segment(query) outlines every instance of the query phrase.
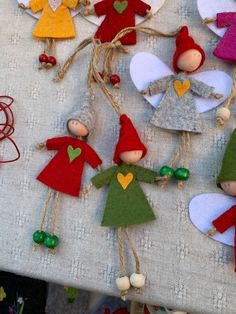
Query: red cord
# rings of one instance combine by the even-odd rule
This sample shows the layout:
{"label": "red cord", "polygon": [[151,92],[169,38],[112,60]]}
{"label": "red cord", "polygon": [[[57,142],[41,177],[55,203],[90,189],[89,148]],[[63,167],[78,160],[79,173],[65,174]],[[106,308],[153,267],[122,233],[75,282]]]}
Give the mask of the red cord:
{"label": "red cord", "polygon": [[[14,115],[12,110],[10,107],[14,101],[15,100],[11,97],[7,96],[0,96],[0,113],[2,112],[4,116],[6,122],[0,123],[0,142],[6,139],[7,139],[12,143],[15,148],[17,155],[15,158],[8,160],[0,160],[0,163],[8,163],[13,162],[19,159],[20,157],[20,152],[16,143],[10,136],[14,133],[15,129],[14,128]],[[10,101],[8,105],[4,100],[6,100],[6,99]]]}

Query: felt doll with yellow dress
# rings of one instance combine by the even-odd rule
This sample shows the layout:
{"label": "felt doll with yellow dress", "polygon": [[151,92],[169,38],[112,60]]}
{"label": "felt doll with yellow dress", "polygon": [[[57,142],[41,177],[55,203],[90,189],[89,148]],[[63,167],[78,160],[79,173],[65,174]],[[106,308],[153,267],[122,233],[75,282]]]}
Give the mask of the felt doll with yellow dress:
{"label": "felt doll with yellow dress", "polygon": [[23,9],[30,9],[34,15],[35,13],[41,12],[38,22],[33,32],[33,37],[39,40],[45,41],[45,47],[44,52],[39,57],[39,61],[41,64],[41,66],[47,69],[52,67],[56,65],[57,61],[55,57],[55,40],[61,40],[70,39],[76,37],[76,33],[72,15],[70,10],[76,10],[79,4],[87,5],[90,2],[87,0],[30,0],[27,5],[24,3],[20,3],[19,7]]}

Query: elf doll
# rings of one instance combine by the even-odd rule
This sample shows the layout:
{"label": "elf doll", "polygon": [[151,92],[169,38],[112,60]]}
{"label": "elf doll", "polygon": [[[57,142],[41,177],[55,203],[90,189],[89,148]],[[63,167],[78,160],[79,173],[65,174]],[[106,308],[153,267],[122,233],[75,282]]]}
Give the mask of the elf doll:
{"label": "elf doll", "polygon": [[[131,285],[138,290],[144,287],[145,281],[145,277],[141,272],[139,258],[128,231],[128,227],[144,223],[155,220],[155,216],[151,207],[143,191],[140,186],[139,181],[149,183],[154,183],[157,175],[155,171],[134,165],[147,155],[147,151],[130,119],[124,113],[120,117],[120,133],[118,142],[115,149],[113,160],[117,165],[101,172],[92,178],[93,185],[98,189],[108,184],[108,195],[102,220],[101,225],[107,227],[117,228],[118,232],[118,250],[120,261],[120,277],[115,280],[118,288],[121,292],[121,296],[124,300]],[[136,272],[132,274],[130,278],[126,275],[124,258],[122,250],[123,243],[123,236],[125,236],[134,256],[136,264]]]}
{"label": "elf doll", "polygon": [[[101,0],[95,4],[93,9],[84,9],[84,15],[96,14],[99,17],[105,14],[105,19],[99,27],[94,37],[102,42],[111,42],[114,38],[122,29],[135,26],[135,13],[143,17],[147,15],[150,12],[151,8],[148,4],[140,0]],[[121,38],[120,41],[123,45],[136,45],[136,32],[130,32]]]}
{"label": "elf doll", "polygon": [[[223,160],[221,170],[219,175],[217,179],[217,186],[221,188],[226,194],[232,196],[236,196],[236,166],[235,168],[236,152],[235,148],[236,146],[236,130],[235,128],[228,143]],[[231,227],[234,226],[235,228],[235,241],[234,245],[235,261],[236,259],[236,204],[222,214],[212,222],[213,227],[207,233],[208,236],[212,236],[218,232],[223,233]],[[236,261],[235,263],[235,273],[236,271]]]}
{"label": "elf doll", "polygon": [[[148,86],[145,90],[141,91],[143,95],[148,94],[151,96],[161,93],[165,93],[159,105],[156,109],[150,121],[154,126],[171,131],[178,131],[181,135],[181,141],[174,157],[170,162],[168,166],[164,166],[161,170],[161,175],[169,177],[174,175],[179,181],[178,186],[183,187],[183,182],[189,178],[190,172],[186,167],[188,162],[188,158],[190,151],[190,134],[202,133],[203,129],[202,120],[199,113],[197,111],[194,97],[195,95],[207,98],[214,97],[218,100],[222,95],[213,93],[214,88],[188,75],[199,69],[203,64],[205,60],[205,54],[203,50],[189,35],[188,26],[183,26],[176,38],[176,50],[173,56],[173,67],[176,74],[165,77],[152,82]],[[176,162],[182,156],[182,166],[175,171],[172,168]]]}
{"label": "elf doll", "polygon": [[[49,187],[48,197],[46,201],[42,221],[41,219],[40,228],[33,235],[34,242],[38,245],[44,244],[43,245],[50,249],[51,253],[58,246],[59,238],[55,235],[56,219],[59,202],[59,196],[61,192],[75,197],[80,197],[80,189],[84,166],[86,162],[93,168],[98,169],[102,162],[97,154],[86,142],[87,137],[92,131],[94,127],[95,113],[91,105],[91,98],[89,98],[89,102],[84,104],[84,105],[79,112],[74,114],[67,122],[67,128],[71,136],[66,136],[48,139],[46,142],[38,145],[39,149],[45,148],[48,150],[56,150],[57,152],[53,158],[37,177],[37,180]],[[50,203],[52,203],[51,232],[48,234],[43,230]],[[54,200],[51,201],[53,191],[55,191]]]}
{"label": "elf doll", "polygon": [[39,60],[42,68],[48,69],[56,65],[57,61],[55,57],[55,44],[56,40],[64,40],[74,38],[76,35],[75,29],[72,16],[71,17],[70,9],[75,10],[79,4],[88,5],[90,1],[86,0],[29,0],[29,6],[26,6],[22,3],[19,4],[20,8],[25,9],[31,9],[32,12],[35,13],[42,11],[42,13],[36,26],[33,32],[33,37],[39,40],[45,41],[45,48],[44,53],[39,56]]}

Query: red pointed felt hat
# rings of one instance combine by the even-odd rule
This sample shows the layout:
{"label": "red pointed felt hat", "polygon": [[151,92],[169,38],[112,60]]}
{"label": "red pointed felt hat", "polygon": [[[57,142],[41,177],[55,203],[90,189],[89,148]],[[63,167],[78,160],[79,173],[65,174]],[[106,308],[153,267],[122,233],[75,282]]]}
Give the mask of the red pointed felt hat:
{"label": "red pointed felt hat", "polygon": [[201,63],[198,68],[200,68],[204,62],[205,60],[205,53],[203,49],[197,44],[195,42],[191,36],[189,36],[189,31],[187,26],[183,26],[179,32],[176,37],[176,50],[173,56],[173,67],[176,72],[180,72],[181,70],[178,68],[177,63],[179,58],[181,54],[189,50],[194,49],[198,50],[201,53],[202,57]]}
{"label": "red pointed felt hat", "polygon": [[142,150],[143,152],[141,159],[142,158],[146,155],[147,151],[147,149],[143,143],[142,142],[132,122],[128,116],[124,114],[123,113],[120,117],[120,126],[121,124],[120,130],[119,139],[116,146],[114,155],[113,160],[116,164],[120,165],[122,162],[119,156],[122,152],[130,151],[135,150]]}

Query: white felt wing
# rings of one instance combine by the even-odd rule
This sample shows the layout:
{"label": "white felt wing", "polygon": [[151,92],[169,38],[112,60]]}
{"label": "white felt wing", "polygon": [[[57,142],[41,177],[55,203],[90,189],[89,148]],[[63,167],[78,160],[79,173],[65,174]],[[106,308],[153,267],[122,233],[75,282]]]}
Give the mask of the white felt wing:
{"label": "white felt wing", "polygon": [[[223,194],[215,193],[205,193],[195,196],[191,201],[189,205],[189,215],[192,222],[195,227],[202,232],[205,233],[214,226],[210,223],[231,207],[236,204],[236,198],[228,196]],[[218,233],[212,238],[219,242],[232,246],[234,246],[234,239],[235,227],[232,227],[222,234]]]}
{"label": "white felt wing", "polygon": [[[236,10],[236,1],[234,0],[198,0],[198,9],[202,19],[205,19],[206,17],[211,18],[215,18],[217,13],[228,12],[235,12]],[[216,23],[211,23],[206,25],[215,33],[219,36],[221,37],[225,34],[226,28],[218,28],[216,27]]]}
{"label": "white felt wing", "polygon": [[[153,14],[159,11],[161,7],[162,7],[166,0],[143,0],[143,1],[151,6],[151,11]],[[96,25],[100,25],[104,19],[106,17],[104,16],[98,17],[94,15],[90,15],[88,16],[84,16],[84,18],[88,20],[90,22]],[[136,25],[137,25],[143,22],[145,18],[140,16],[136,15]],[[96,3],[103,0],[91,0],[91,8]]]}
{"label": "white felt wing", "polygon": [[[41,15],[41,12],[34,14],[30,9],[25,11],[27,12],[27,13],[37,19],[39,19]],[[73,17],[77,15],[82,9],[83,7],[79,5],[77,9],[75,10],[71,10],[71,14]],[[17,0],[17,1],[19,4],[22,3],[26,6],[29,6],[29,0]]]}
{"label": "white felt wing", "polygon": [[[135,55],[132,59],[130,65],[130,72],[131,78],[138,91],[145,89],[149,83],[157,79],[173,74],[172,70],[160,59],[151,53],[142,52]],[[191,75],[189,75],[215,88],[214,92],[219,93],[224,95],[220,100],[216,100],[216,99],[212,97],[208,99],[201,98],[196,96],[196,107],[198,112],[202,113],[210,110],[218,106],[225,101],[225,99],[229,96],[231,88],[233,83],[232,79],[229,75],[222,71],[207,71]],[[159,94],[151,97],[147,95],[144,96],[149,103],[154,107],[158,106],[164,94]]]}

